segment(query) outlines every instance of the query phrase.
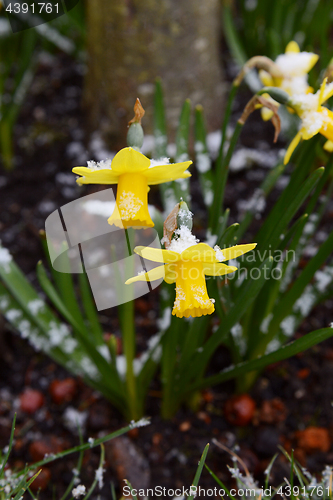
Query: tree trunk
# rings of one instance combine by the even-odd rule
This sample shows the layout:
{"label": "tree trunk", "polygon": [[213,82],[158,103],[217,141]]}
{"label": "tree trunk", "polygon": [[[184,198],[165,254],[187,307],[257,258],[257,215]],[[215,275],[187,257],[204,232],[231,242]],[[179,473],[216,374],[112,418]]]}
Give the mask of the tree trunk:
{"label": "tree trunk", "polygon": [[184,99],[189,98],[193,105],[200,104],[204,106],[208,129],[214,130],[220,126],[222,112],[223,88],[219,53],[220,29],[220,17],[219,0],[88,0],[87,5],[88,35],[88,71],[86,77],[85,100],[88,110],[91,130],[101,130],[109,145],[113,147],[124,147],[127,128],[127,122],[132,118],[135,99],[139,97],[147,113],[143,122],[145,133],[152,133],[154,82],[157,77],[161,77],[164,91],[169,132],[173,138]]}

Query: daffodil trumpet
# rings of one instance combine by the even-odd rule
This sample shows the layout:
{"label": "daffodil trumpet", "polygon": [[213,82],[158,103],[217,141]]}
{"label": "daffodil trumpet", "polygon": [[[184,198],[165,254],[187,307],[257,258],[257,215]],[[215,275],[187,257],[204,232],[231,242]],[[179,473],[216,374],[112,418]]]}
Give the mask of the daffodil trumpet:
{"label": "daffodil trumpet", "polygon": [[218,246],[211,248],[208,244],[199,242],[187,227],[182,226],[175,231],[175,236],[167,250],[147,247],[137,247],[133,250],[143,258],[164,264],[144,273],[129,279],[126,284],[142,281],[151,281],[163,278],[169,284],[176,283],[176,296],[172,313],[178,317],[198,317],[214,313],[214,299],[208,298],[205,276],[222,276],[236,271],[237,267],[227,265],[222,262],[238,257],[255,248],[256,244],[239,245],[221,250]]}
{"label": "daffodil trumpet", "polygon": [[114,225],[120,228],[145,228],[154,226],[148,210],[148,196],[149,186],[172,181],[181,178],[187,178],[192,175],[186,169],[191,165],[192,161],[170,164],[167,159],[153,161],[135,149],[128,147],[119,151],[112,160],[106,160],[97,164],[93,162],[88,162],[88,167],[74,167],[73,172],[80,176],[77,180],[78,185],[89,184],[118,184],[115,209],[108,221],[109,225]]}
{"label": "daffodil trumpet", "polygon": [[328,139],[328,141],[333,141],[333,112],[321,105],[333,95],[333,82],[328,84],[327,83],[327,78],[325,78],[319,90],[314,94],[295,95],[290,100],[290,104],[301,119],[301,126],[299,131],[291,142],[288,148],[284,160],[284,164],[288,163],[292,154],[301,140],[308,140],[319,133]]}

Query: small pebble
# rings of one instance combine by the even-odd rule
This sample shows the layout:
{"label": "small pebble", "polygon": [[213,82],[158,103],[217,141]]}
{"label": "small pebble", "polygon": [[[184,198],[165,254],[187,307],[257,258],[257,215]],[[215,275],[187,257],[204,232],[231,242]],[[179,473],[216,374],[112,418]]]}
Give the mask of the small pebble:
{"label": "small pebble", "polygon": [[311,426],[304,430],[296,432],[296,436],[298,447],[302,449],[309,454],[313,453],[317,451],[328,452],[331,446],[330,438],[328,430],[326,428],[320,427]]}
{"label": "small pebble", "polygon": [[229,423],[233,425],[240,426],[244,426],[250,423],[254,415],[256,405],[254,400],[249,395],[245,394],[241,394],[233,397],[227,400],[225,407],[225,416]]}
{"label": "small pebble", "polygon": [[45,399],[43,394],[39,391],[31,388],[26,388],[19,398],[20,400],[20,406],[21,410],[29,414],[33,414],[40,408],[43,406]]}
{"label": "small pebble", "polygon": [[189,421],[185,421],[183,422],[179,425],[179,429],[181,432],[185,432],[189,430],[191,427],[191,423]]}
{"label": "small pebble", "polygon": [[77,389],[77,385],[76,381],[72,378],[67,378],[63,380],[55,380],[50,384],[49,388],[49,392],[51,396],[53,401],[57,404],[62,404],[62,403],[71,401],[75,395]]}

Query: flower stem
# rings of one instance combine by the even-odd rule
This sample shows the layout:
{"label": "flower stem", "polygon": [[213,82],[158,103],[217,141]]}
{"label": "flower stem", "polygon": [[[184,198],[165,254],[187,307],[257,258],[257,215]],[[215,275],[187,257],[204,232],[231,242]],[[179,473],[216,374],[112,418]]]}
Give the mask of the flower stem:
{"label": "flower stem", "polygon": [[162,372],[162,379],[163,389],[161,409],[161,414],[164,419],[170,419],[177,411],[179,404],[179,388],[180,381],[177,377],[177,348],[179,331],[182,326],[182,321],[173,316],[171,322],[171,324],[164,336],[163,343],[163,347],[162,364],[161,368]]}
{"label": "flower stem", "polygon": [[[126,381],[128,404],[128,408],[129,418],[135,420],[141,418],[142,412],[138,399],[138,393],[136,385],[136,379],[133,367],[133,361],[135,357],[135,333],[134,310],[134,299],[132,300],[128,300],[120,306],[120,320],[123,339],[123,348],[126,361]],[[129,229],[125,229],[126,238],[128,247],[129,254],[132,255],[132,250],[133,246],[131,242],[133,236]]]}

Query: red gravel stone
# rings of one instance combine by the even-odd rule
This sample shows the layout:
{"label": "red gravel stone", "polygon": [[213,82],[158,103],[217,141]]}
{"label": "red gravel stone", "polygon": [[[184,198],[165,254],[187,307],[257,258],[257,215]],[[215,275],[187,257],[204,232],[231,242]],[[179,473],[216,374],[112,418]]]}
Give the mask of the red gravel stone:
{"label": "red gravel stone", "polygon": [[77,389],[77,385],[76,381],[72,378],[68,378],[61,380],[56,379],[52,382],[49,387],[49,392],[51,396],[53,401],[57,404],[61,404],[65,402],[68,402],[72,400],[75,394]]}
{"label": "red gravel stone", "polygon": [[252,419],[254,415],[256,405],[254,400],[250,396],[246,394],[242,394],[240,395],[234,396],[227,401],[225,407],[225,416],[229,423],[238,426],[244,426],[248,424]]}
{"label": "red gravel stone", "polygon": [[300,448],[309,454],[313,453],[317,451],[328,452],[331,446],[330,438],[329,433],[327,429],[322,427],[317,427],[311,426],[304,430],[296,432],[296,437],[299,449]]}
{"label": "red gravel stone", "polygon": [[39,391],[31,388],[27,388],[20,396],[20,406],[21,410],[29,414],[35,413],[38,409],[42,407],[45,401],[44,395]]}

